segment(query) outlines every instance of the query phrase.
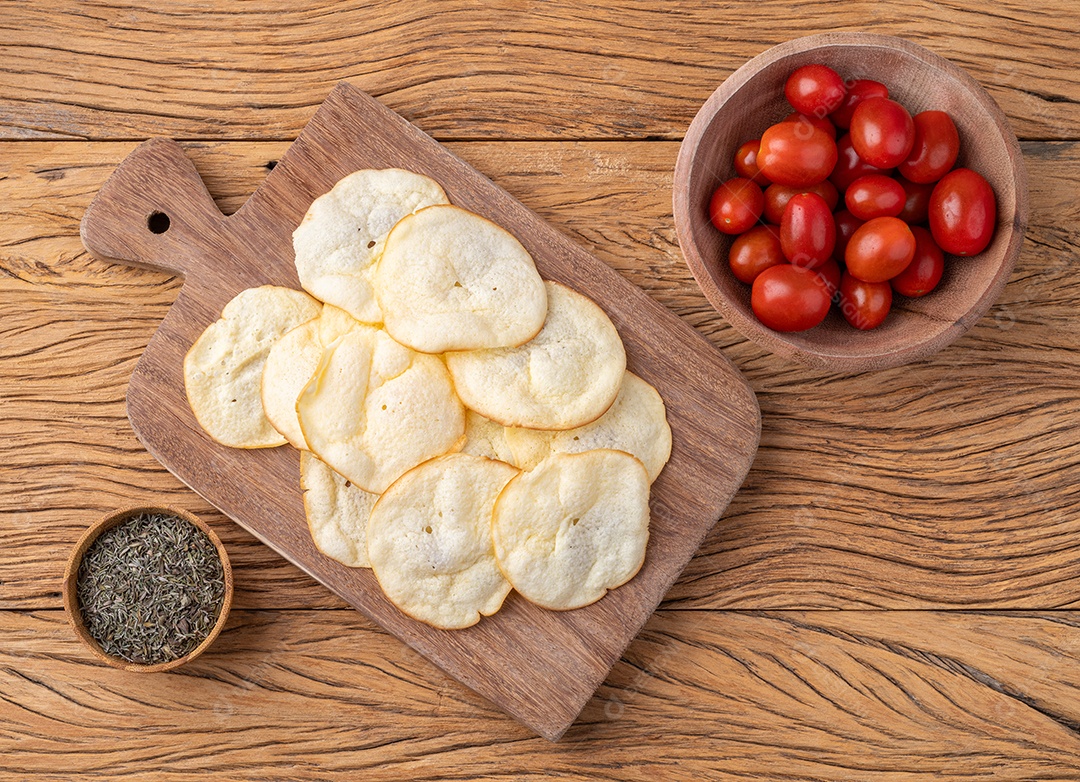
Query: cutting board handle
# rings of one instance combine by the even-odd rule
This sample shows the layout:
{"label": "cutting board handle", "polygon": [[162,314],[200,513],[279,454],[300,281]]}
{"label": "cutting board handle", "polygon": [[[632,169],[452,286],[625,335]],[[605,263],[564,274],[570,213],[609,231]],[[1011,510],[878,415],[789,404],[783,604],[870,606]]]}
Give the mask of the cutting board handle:
{"label": "cutting board handle", "polygon": [[102,188],[85,213],[80,228],[82,241],[87,250],[96,257],[131,265],[163,270],[187,276],[198,273],[199,259],[219,253],[225,218],[215,204],[198,173],[180,145],[170,139],[156,138],[144,142],[125,158]]}

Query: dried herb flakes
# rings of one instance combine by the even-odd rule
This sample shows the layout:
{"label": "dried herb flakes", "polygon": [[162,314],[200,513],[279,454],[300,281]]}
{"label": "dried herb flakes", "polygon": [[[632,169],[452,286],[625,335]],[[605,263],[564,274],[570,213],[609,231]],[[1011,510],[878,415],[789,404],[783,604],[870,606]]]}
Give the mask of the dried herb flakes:
{"label": "dried herb flakes", "polygon": [[107,654],[138,664],[155,664],[175,660],[191,652],[208,636],[217,620],[225,595],[224,571],[215,546],[204,532],[184,519],[165,514],[141,514],[101,534],[83,555],[77,578],[77,596],[85,627]]}

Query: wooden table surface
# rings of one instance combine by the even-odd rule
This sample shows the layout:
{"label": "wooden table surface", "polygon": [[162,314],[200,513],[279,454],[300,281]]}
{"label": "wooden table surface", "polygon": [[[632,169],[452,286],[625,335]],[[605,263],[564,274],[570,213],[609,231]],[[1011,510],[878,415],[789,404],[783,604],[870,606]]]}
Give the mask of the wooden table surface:
{"label": "wooden table surface", "polygon": [[[0,0],[0,775],[5,779],[324,779],[695,779],[1080,779],[1080,25],[1073,0],[983,2],[577,2],[326,3],[295,11],[266,0],[127,3],[116,0]],[[338,80],[364,89],[441,141],[705,335],[744,372],[761,401],[762,444],[749,478],[665,602],[560,744],[539,739],[357,614],[185,489],[140,447],[125,418],[124,397],[130,371],[180,288],[180,279],[92,260],[81,248],[77,226],[90,200],[118,162],[144,138],[165,134],[181,141],[223,210],[233,212],[255,188]],[[738,335],[708,306],[682,260],[671,219],[671,174],[681,135],[710,91],[749,57],[793,36],[836,29],[897,33],[966,67],[1000,104],[1021,140],[1031,182],[1031,220],[1022,255],[1003,297],[964,338],[927,361],[897,369],[844,377],[785,363]],[[60,580],[66,555],[86,525],[111,507],[162,500],[202,513],[224,540],[234,562],[237,594],[226,630],[204,657],[174,673],[136,676],[101,667],[78,643],[61,611]]]}

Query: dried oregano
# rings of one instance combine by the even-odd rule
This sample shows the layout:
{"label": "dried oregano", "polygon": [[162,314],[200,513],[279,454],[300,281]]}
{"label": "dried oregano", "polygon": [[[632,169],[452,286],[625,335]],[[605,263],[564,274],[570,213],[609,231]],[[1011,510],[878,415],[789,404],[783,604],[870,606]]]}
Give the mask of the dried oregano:
{"label": "dried oregano", "polygon": [[101,534],[84,554],[77,577],[77,595],[82,617],[88,631],[107,654],[138,664],[154,664],[175,660],[191,652],[209,635],[219,616],[225,593],[224,571],[215,546],[203,531],[184,519],[165,514],[140,514]]}

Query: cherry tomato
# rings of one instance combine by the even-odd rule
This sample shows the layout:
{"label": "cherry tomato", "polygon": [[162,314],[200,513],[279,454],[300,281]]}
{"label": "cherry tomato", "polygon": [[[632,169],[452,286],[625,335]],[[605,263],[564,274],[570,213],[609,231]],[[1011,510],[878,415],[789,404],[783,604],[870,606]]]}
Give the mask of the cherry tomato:
{"label": "cherry tomato", "polygon": [[751,292],[751,308],[759,320],[766,326],[777,331],[790,332],[806,330],[819,324],[828,313],[831,299],[823,278],[817,271],[786,264],[781,264],[762,271],[754,281]]}
{"label": "cherry tomato", "polygon": [[915,128],[913,118],[902,105],[888,98],[872,97],[861,101],[856,107],[852,117],[849,134],[853,145],[859,156],[868,163],[882,169],[891,169],[903,162],[911,152],[915,138]]}
{"label": "cherry tomato", "polygon": [[911,229],[916,241],[916,250],[912,261],[902,272],[889,281],[895,292],[909,297],[921,297],[932,291],[941,280],[944,270],[944,257],[941,249],[937,246],[928,230],[915,225]]}
{"label": "cherry tomato", "polygon": [[842,262],[845,256],[847,246],[852,236],[859,227],[865,222],[855,217],[846,208],[834,213],[834,220],[836,227],[836,246],[834,250],[834,258]]}
{"label": "cherry tomato", "polygon": [[822,64],[810,64],[796,69],[788,78],[785,84],[784,93],[788,101],[797,111],[810,116],[824,117],[841,105],[845,97],[847,89],[842,78],[832,69]]}
{"label": "cherry tomato", "polygon": [[845,193],[845,203],[852,216],[864,221],[883,216],[896,216],[902,211],[905,201],[905,193],[901,184],[893,178],[879,174],[871,174],[860,177],[849,186]]}
{"label": "cherry tomato", "polygon": [[817,184],[807,187],[793,187],[776,184],[770,185],[764,192],[765,199],[764,216],[767,221],[775,225],[779,225],[788,202],[795,194],[813,192],[824,198],[830,209],[834,209],[838,205],[839,195],[835,187],[827,179]]}
{"label": "cherry tomato", "polygon": [[760,187],[748,179],[736,177],[720,185],[713,194],[710,204],[710,218],[716,228],[727,234],[738,234],[744,232],[757,223],[764,207],[764,197]]}
{"label": "cherry tomato", "polygon": [[830,296],[831,300],[835,301],[838,293],[842,275],[842,271],[838,263],[834,258],[830,258],[821,266],[815,270],[821,278]]}
{"label": "cherry tomato", "polygon": [[815,193],[802,193],[793,196],[786,206],[780,226],[780,240],[784,256],[794,265],[812,269],[822,266],[831,257],[835,244],[835,224],[831,210],[825,200]]}
{"label": "cherry tomato", "polygon": [[932,193],[929,208],[929,223],[934,240],[943,251],[960,256],[968,256],[978,254],[987,247],[993,235],[996,221],[996,204],[994,192],[989,184],[980,174],[965,168],[959,168],[948,173],[938,182]]}
{"label": "cherry tomato", "polygon": [[913,259],[916,244],[914,236],[907,224],[895,217],[878,217],[866,222],[855,231],[848,244],[845,253],[846,267],[851,274],[866,282],[884,282],[902,272]]}
{"label": "cherry tomato", "polygon": [[860,330],[868,330],[878,327],[884,321],[890,310],[892,301],[892,289],[888,282],[866,282],[845,271],[840,284],[839,306],[841,313],[849,324]]}
{"label": "cherry tomato", "polygon": [[897,180],[905,191],[905,201],[903,209],[897,216],[909,224],[926,223],[928,219],[928,213],[930,200],[934,187],[933,183],[923,184],[915,184],[901,177]]}
{"label": "cherry tomato", "polygon": [[798,187],[805,187],[826,180],[838,160],[836,142],[822,130],[795,123],[782,122],[772,126],[762,135],[757,161],[761,171],[771,182]]}
{"label": "cherry tomato", "polygon": [[831,138],[835,139],[837,134],[835,125],[827,118],[803,114],[796,111],[788,115],[782,122],[788,122],[805,123],[818,128],[829,134]]}
{"label": "cherry tomato", "polygon": [[846,134],[837,141],[838,159],[828,180],[842,193],[858,178],[870,174],[884,174],[889,172],[872,165],[861,159],[852,144],[850,134]]}
{"label": "cherry tomato", "polygon": [[837,109],[830,115],[830,119],[837,127],[845,129],[850,128],[851,118],[856,106],[864,99],[872,97],[880,97],[889,98],[888,88],[882,83],[866,79],[859,79],[848,82],[848,89],[845,99]]}
{"label": "cherry tomato", "polygon": [[762,187],[766,187],[769,183],[766,177],[761,173],[757,163],[757,157],[760,145],[760,139],[755,139],[746,142],[739,147],[734,156],[734,168],[739,177],[749,179]]}
{"label": "cherry tomato", "polygon": [[899,173],[911,182],[923,184],[939,181],[954,165],[958,155],[960,143],[958,132],[950,116],[942,111],[925,111],[913,116],[915,132],[913,147],[907,158],[898,166]]}
{"label": "cherry tomato", "polygon": [[783,254],[779,234],[779,230],[776,226],[758,225],[736,237],[729,251],[729,265],[735,277],[744,283],[751,284],[762,271],[773,266],[788,262]]}

